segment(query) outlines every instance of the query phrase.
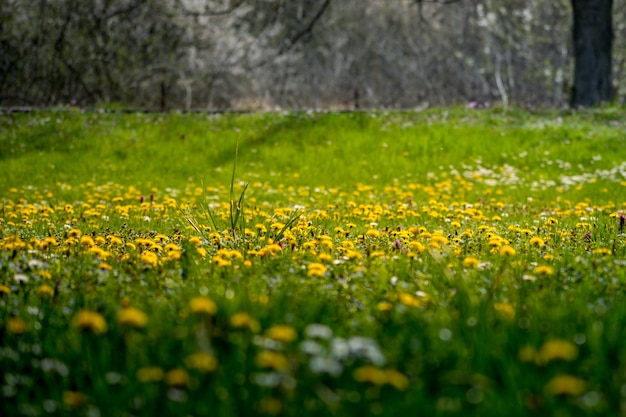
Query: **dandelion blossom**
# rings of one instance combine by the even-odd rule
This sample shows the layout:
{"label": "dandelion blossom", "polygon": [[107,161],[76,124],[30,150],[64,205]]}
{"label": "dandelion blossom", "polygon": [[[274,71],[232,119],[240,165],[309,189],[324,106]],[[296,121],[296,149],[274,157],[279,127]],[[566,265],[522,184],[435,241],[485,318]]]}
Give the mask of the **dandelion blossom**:
{"label": "dandelion blossom", "polygon": [[534,273],[538,275],[543,275],[550,276],[554,274],[554,271],[552,267],[545,265],[539,265],[534,269]]}
{"label": "dandelion blossom", "polygon": [[164,372],[162,368],[158,367],[145,367],[138,369],[136,374],[137,378],[140,382],[146,383],[151,382],[158,382],[162,380],[164,376]]}
{"label": "dandelion blossom", "polygon": [[547,391],[555,395],[569,395],[576,396],[582,394],[585,390],[587,384],[586,381],[571,375],[564,374],[553,377],[546,386]]}
{"label": "dandelion blossom", "polygon": [[128,327],[137,328],[142,328],[146,326],[148,319],[146,314],[140,310],[132,307],[128,307],[123,309],[118,312],[117,318],[120,325]]}
{"label": "dandelion blossom", "polygon": [[308,269],[307,276],[312,277],[316,277],[323,276],[324,274],[327,270],[326,266],[320,263],[312,263],[308,265]]}
{"label": "dandelion blossom", "polygon": [[513,256],[516,254],[516,250],[511,246],[509,245],[505,245],[500,248],[499,253],[502,256],[506,257]]}
{"label": "dandelion blossom", "polygon": [[208,354],[204,352],[198,352],[189,356],[185,359],[185,363],[188,368],[197,370],[201,372],[206,373],[212,372],[216,370],[218,364],[216,358],[212,355]]}
{"label": "dandelion blossom", "polygon": [[107,332],[107,325],[106,321],[102,315],[94,311],[88,310],[81,310],[74,317],[72,322],[74,327],[79,330],[85,332],[90,332],[96,334],[101,334]]}
{"label": "dandelion blossom", "polygon": [[211,299],[207,297],[203,296],[193,298],[189,303],[189,306],[192,312],[192,313],[200,315],[207,315],[211,316],[216,314],[218,310],[216,303]]}
{"label": "dandelion blossom", "polygon": [[277,341],[284,342],[291,342],[297,338],[297,333],[293,327],[286,325],[276,325],[269,328],[266,332],[266,336]]}
{"label": "dandelion blossom", "polygon": [[462,263],[463,267],[468,268],[477,268],[480,263],[479,259],[476,259],[478,258],[471,256],[469,256],[465,258]]}

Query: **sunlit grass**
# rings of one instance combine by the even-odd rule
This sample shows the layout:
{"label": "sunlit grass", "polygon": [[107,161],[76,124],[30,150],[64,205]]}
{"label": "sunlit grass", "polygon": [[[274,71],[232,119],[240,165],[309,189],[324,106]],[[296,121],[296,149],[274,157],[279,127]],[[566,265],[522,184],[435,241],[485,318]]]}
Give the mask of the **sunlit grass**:
{"label": "sunlit grass", "polygon": [[[623,322],[626,254],[623,234],[626,181],[624,127],[614,109],[582,114],[543,114],[483,112],[452,109],[418,113],[301,114],[233,116],[175,115],[121,115],[62,113],[2,116],[0,136],[3,181],[0,185],[0,356],[2,415],[84,414],[89,415],[275,415],[448,413],[452,415],[605,414],[621,408],[626,374]],[[239,146],[236,175],[232,178],[236,142]]]}

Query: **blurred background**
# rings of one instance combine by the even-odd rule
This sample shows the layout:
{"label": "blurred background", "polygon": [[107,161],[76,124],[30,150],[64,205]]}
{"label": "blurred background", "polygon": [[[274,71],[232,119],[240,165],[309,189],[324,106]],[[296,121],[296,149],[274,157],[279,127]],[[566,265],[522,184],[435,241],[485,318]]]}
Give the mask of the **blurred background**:
{"label": "blurred background", "polygon": [[[317,108],[336,109],[375,108],[414,108],[461,103],[479,107],[495,102],[540,107],[567,107],[574,75],[572,31],[572,3],[568,0],[464,0],[438,3],[408,0],[3,0],[0,6],[0,106],[104,105],[159,110],[261,110]],[[618,98],[626,93],[625,59],[626,1],[616,0],[613,9],[613,84]]]}

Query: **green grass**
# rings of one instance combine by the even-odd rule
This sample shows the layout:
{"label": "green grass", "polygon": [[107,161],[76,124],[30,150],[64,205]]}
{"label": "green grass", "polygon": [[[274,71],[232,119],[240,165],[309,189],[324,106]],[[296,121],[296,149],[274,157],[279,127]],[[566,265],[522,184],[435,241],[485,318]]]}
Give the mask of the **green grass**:
{"label": "green grass", "polygon": [[59,112],[0,115],[0,393],[1,415],[353,415],[614,415],[623,407],[626,376],[623,318],[626,314],[626,252],[619,217],[626,204],[626,128],[622,109],[611,108],[582,112],[473,111],[453,107],[422,112],[304,113],[240,115],[130,114]]}

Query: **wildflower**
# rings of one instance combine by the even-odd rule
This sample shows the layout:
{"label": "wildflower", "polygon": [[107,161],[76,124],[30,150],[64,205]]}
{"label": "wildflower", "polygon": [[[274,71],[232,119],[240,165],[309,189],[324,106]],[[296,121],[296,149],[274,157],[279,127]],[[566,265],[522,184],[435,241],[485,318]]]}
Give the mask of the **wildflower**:
{"label": "wildflower", "polygon": [[282,403],[278,398],[271,397],[261,399],[259,403],[258,408],[262,413],[271,414],[273,415],[280,414],[282,410]]}
{"label": "wildflower", "polygon": [[185,360],[185,363],[188,368],[194,369],[204,373],[212,372],[217,369],[217,362],[216,358],[212,355],[208,354],[204,352],[198,352],[188,356]]}
{"label": "wildflower", "polygon": [[545,245],[545,240],[538,236],[535,236],[530,239],[529,243],[534,246],[540,247],[544,247]]}
{"label": "wildflower", "polygon": [[537,356],[537,352],[535,348],[531,346],[525,346],[519,350],[518,356],[519,360],[523,362],[534,362]]}
{"label": "wildflower", "polygon": [[156,253],[150,251],[146,251],[141,254],[140,259],[143,263],[150,266],[155,267],[158,265],[158,257]]}
{"label": "wildflower", "polygon": [[502,256],[513,256],[516,254],[516,250],[511,246],[510,245],[506,245],[502,247],[501,247],[499,251],[499,254]]}
{"label": "wildflower", "polygon": [[44,297],[53,297],[54,295],[54,289],[50,286],[46,284],[43,284],[38,288],[37,293],[39,296]]}
{"label": "wildflower", "polygon": [[507,303],[496,303],[494,306],[495,310],[499,312],[503,317],[509,320],[511,320],[515,318],[515,310],[511,304]]}
{"label": "wildflower", "polygon": [[436,234],[432,236],[430,240],[430,243],[443,244],[447,244],[449,243],[449,239],[442,235]]}
{"label": "wildflower", "polygon": [[194,298],[189,302],[189,306],[191,310],[194,314],[211,316],[216,314],[218,310],[216,303],[211,299],[207,297],[203,296],[199,296]]}
{"label": "wildflower", "polygon": [[586,381],[572,375],[562,374],[563,375],[558,375],[551,379],[546,386],[547,391],[554,395],[569,395],[576,396],[581,394],[585,391],[586,385]]}
{"label": "wildflower", "polygon": [[175,369],[171,370],[165,374],[165,380],[166,384],[172,387],[180,387],[189,386],[190,380],[188,373],[184,369],[180,368]]}
{"label": "wildflower", "polygon": [[230,318],[230,323],[232,327],[237,328],[244,329],[246,328],[255,333],[260,330],[260,325],[258,321],[245,312],[239,312],[235,314]]}
{"label": "wildflower", "polygon": [[277,341],[284,342],[291,342],[297,338],[297,334],[294,328],[290,326],[286,325],[276,325],[269,328],[266,332],[266,336]]}
{"label": "wildflower", "polygon": [[123,309],[118,312],[117,319],[120,325],[128,327],[137,328],[142,328],[146,326],[148,319],[146,314],[140,310],[132,307],[128,307]]}
{"label": "wildflower", "polygon": [[476,259],[478,258],[471,256],[469,256],[465,258],[462,263],[463,267],[468,268],[477,268],[480,263],[479,259]]}
{"label": "wildflower", "polygon": [[386,369],[385,374],[387,381],[387,383],[391,385],[397,389],[403,391],[407,389],[410,383],[409,379],[405,375],[398,371],[394,369]]}
{"label": "wildflower", "polygon": [[89,235],[85,235],[80,237],[80,244],[85,247],[91,247],[95,245],[94,239],[90,236]]}
{"label": "wildflower", "polygon": [[200,246],[202,243],[201,239],[199,237],[195,236],[193,236],[187,241],[191,244],[195,246]]}
{"label": "wildflower", "polygon": [[598,248],[594,250],[593,249],[592,254],[597,255],[610,255],[612,254],[612,250],[608,248]]}
{"label": "wildflower", "polygon": [[145,367],[138,369],[136,375],[138,380],[143,383],[152,382],[157,382],[162,380],[164,375],[162,368],[158,367]]}
{"label": "wildflower", "polygon": [[578,347],[570,341],[557,339],[545,342],[540,349],[536,359],[539,364],[544,364],[550,361],[555,360],[573,361],[578,355]]}
{"label": "wildflower", "polygon": [[0,284],[0,296],[9,294],[11,291],[11,290],[8,286]]}
{"label": "wildflower", "polygon": [[109,271],[113,269],[113,267],[107,263],[106,262],[102,262],[102,263],[98,265],[98,269],[99,269],[102,271]]}
{"label": "wildflower", "polygon": [[63,391],[62,398],[63,403],[67,406],[71,408],[76,408],[86,403],[86,396],[80,392],[74,391]]}
{"label": "wildflower", "polygon": [[534,269],[534,273],[538,275],[543,275],[550,276],[554,274],[554,271],[552,267],[545,265],[539,265]]}
{"label": "wildflower", "polygon": [[410,250],[414,251],[418,253],[422,253],[425,249],[425,246],[419,242],[415,241],[411,241],[408,246]]}
{"label": "wildflower", "polygon": [[312,277],[316,277],[323,276],[327,269],[323,264],[319,263],[312,263],[308,265],[308,269],[307,276]]}
{"label": "wildflower", "polygon": [[278,371],[285,371],[289,369],[289,363],[286,357],[280,353],[273,351],[266,350],[258,353],[255,359],[255,363],[262,368],[272,368]]}
{"label": "wildflower", "polygon": [[363,382],[368,382],[379,386],[384,384],[388,381],[385,373],[383,370],[371,365],[367,365],[356,369],[353,374],[356,381]]}
{"label": "wildflower", "polygon": [[25,332],[27,328],[27,324],[26,323],[22,318],[18,317],[12,317],[8,319],[6,324],[6,328],[9,333],[16,334],[21,334]]}
{"label": "wildflower", "polygon": [[67,233],[67,235],[68,237],[77,239],[78,238],[82,235],[82,232],[78,229],[70,229]]}
{"label": "wildflower", "polygon": [[96,312],[89,310],[81,310],[74,316],[73,321],[73,326],[78,330],[92,333],[97,334],[105,333],[107,329],[107,324],[103,316]]}
{"label": "wildflower", "polygon": [[318,256],[318,260],[322,262],[330,262],[334,259],[333,258],[330,254],[324,253],[320,253]]}
{"label": "wildflower", "polygon": [[416,297],[410,294],[405,292],[401,292],[398,296],[400,302],[405,305],[410,307],[419,308],[421,305],[421,301]]}
{"label": "wildflower", "polygon": [[377,309],[382,312],[384,312],[391,311],[393,308],[393,304],[387,301],[382,301],[377,304]]}
{"label": "wildflower", "polygon": [[358,251],[356,250],[350,249],[346,251],[345,256],[350,260],[362,259],[362,254]]}

